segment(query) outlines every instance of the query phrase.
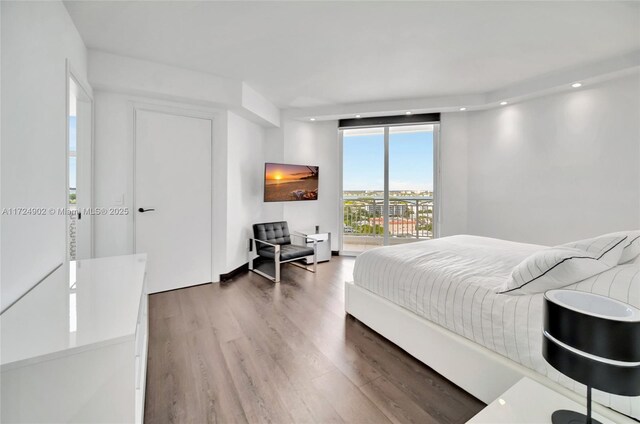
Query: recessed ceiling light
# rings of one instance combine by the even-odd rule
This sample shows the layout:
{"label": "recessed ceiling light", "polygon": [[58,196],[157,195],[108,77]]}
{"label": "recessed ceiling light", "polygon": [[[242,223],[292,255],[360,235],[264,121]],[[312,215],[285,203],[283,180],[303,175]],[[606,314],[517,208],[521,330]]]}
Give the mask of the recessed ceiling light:
{"label": "recessed ceiling light", "polygon": [[503,106],[508,104],[508,102],[506,101],[501,101],[503,102],[499,102],[501,103],[499,104]]}
{"label": "recessed ceiling light", "polygon": [[462,111],[466,111],[468,109],[466,107],[462,107],[458,110]]}
{"label": "recessed ceiling light", "polygon": [[578,88],[582,86],[582,83],[578,82],[574,83],[571,86],[571,87],[576,88]]}
{"label": "recessed ceiling light", "polygon": [[413,113],[410,111],[405,112],[406,115],[410,115]]}
{"label": "recessed ceiling light", "polygon": [[361,115],[357,114],[356,116],[355,114],[355,118],[361,118]]}
{"label": "recessed ceiling light", "polygon": [[317,119],[315,118],[310,118],[310,121],[314,121]]}

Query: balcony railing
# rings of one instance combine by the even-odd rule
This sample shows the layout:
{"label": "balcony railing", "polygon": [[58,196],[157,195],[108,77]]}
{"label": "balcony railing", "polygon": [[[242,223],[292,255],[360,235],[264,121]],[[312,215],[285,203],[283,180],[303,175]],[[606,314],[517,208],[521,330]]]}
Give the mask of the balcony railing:
{"label": "balcony railing", "polygon": [[[384,234],[384,199],[380,197],[356,197],[344,196],[343,201],[344,217],[343,238],[344,250],[364,250],[363,246],[378,246],[383,244]],[[433,238],[433,197],[423,196],[425,197],[390,197],[389,202],[389,219],[388,226],[389,244],[395,244]]]}

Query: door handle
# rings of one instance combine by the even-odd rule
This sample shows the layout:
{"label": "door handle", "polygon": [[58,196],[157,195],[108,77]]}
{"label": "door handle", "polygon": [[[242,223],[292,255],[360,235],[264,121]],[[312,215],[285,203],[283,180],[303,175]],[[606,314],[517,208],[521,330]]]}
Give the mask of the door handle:
{"label": "door handle", "polygon": [[156,211],[154,210],[156,209],[152,208],[145,209],[141,207],[139,209],[138,207],[138,212],[142,213],[152,211]]}

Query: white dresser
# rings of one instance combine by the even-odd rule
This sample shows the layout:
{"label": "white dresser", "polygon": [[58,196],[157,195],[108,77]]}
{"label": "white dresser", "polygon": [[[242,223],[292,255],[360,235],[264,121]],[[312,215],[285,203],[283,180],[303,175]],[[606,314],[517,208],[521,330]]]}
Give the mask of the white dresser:
{"label": "white dresser", "polygon": [[148,329],[145,278],[146,255],[142,254],[68,262],[64,264],[0,316],[1,422],[5,423],[24,422],[141,423],[143,419]]}

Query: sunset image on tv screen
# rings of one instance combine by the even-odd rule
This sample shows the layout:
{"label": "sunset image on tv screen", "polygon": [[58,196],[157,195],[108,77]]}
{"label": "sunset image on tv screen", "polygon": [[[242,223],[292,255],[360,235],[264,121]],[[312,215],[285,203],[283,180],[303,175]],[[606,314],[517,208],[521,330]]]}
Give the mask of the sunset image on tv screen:
{"label": "sunset image on tv screen", "polygon": [[315,166],[294,165],[267,163],[265,166],[265,177],[264,200],[267,202],[290,201],[318,200],[318,180],[319,168]]}

